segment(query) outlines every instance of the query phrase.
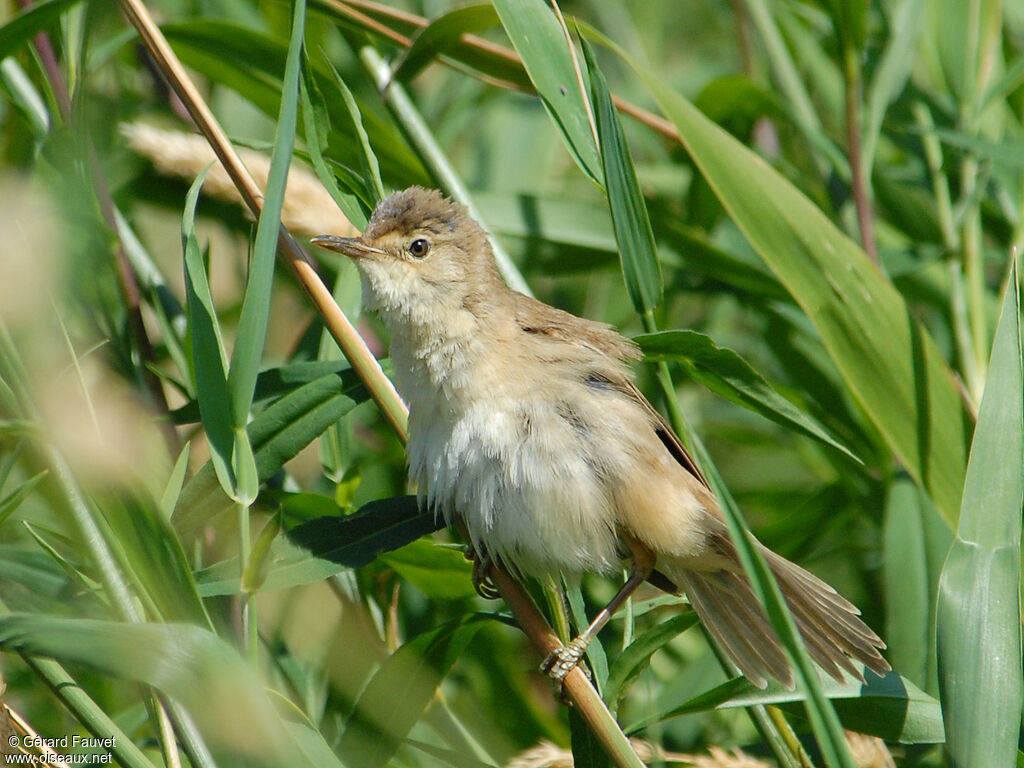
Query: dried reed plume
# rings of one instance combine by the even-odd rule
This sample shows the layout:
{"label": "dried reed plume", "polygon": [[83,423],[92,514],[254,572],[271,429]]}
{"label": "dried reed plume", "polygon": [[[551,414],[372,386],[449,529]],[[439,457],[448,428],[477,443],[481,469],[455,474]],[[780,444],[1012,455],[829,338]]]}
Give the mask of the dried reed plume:
{"label": "dried reed plume", "polygon": [[[206,139],[202,136],[157,128],[140,122],[121,125],[121,130],[133,151],[150,159],[160,173],[192,180],[216,158]],[[311,172],[293,162],[290,167],[281,222],[294,234],[313,235],[327,232],[343,236],[359,235],[357,231],[345,217],[316,176]],[[220,198],[242,205],[242,200],[236,188],[220,163],[216,162],[209,171],[204,186],[206,192]],[[265,189],[271,161],[266,155],[253,150],[238,148],[238,154],[260,188]]]}

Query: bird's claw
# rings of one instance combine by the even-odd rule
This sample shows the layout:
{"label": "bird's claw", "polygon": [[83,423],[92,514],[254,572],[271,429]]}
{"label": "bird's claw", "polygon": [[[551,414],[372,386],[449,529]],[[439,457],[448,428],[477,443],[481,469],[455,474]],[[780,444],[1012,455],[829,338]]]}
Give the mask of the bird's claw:
{"label": "bird's claw", "polygon": [[475,591],[484,599],[496,599],[500,597],[500,593],[490,575],[492,560],[484,553],[478,553],[470,546],[466,551],[465,557],[473,563],[472,579]]}
{"label": "bird's claw", "polygon": [[[587,643],[578,637],[568,644],[551,652],[540,666],[541,671],[547,674],[556,681],[562,681],[571,670],[577,667],[586,650]],[[579,667],[585,674],[589,674],[585,667]]]}

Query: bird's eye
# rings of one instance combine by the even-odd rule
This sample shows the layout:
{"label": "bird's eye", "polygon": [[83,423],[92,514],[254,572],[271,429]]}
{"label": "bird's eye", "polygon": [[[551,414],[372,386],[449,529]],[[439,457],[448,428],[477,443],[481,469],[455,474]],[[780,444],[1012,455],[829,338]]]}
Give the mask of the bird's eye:
{"label": "bird's eye", "polygon": [[409,253],[414,257],[420,259],[426,256],[430,248],[430,244],[426,239],[418,238],[410,243],[408,247]]}

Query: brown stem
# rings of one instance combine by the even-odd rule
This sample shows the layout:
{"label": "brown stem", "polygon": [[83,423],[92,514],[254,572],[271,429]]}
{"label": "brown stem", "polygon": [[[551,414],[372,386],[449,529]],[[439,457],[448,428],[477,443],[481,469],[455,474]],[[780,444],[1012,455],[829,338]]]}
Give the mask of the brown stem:
{"label": "brown stem", "polygon": [[[362,341],[352,324],[336,305],[330,291],[319,277],[313,262],[282,224],[278,239],[278,254],[291,268],[355,371],[367,384],[370,393],[395,431],[405,440],[407,412],[393,385],[382,372],[380,365]],[[141,0],[121,0],[120,4],[130,22],[136,29],[149,52],[203,134],[252,213],[258,218],[262,206],[263,194],[242,163],[227,137]]]}
{"label": "brown stem", "polygon": [[845,112],[848,158],[851,169],[851,184],[861,238],[862,247],[873,263],[879,264],[874,232],[873,217],[869,180],[863,167],[860,124],[860,111],[862,83],[856,53],[849,47],[844,55],[845,91]]}
{"label": "brown stem", "polygon": [[[398,22],[416,31],[429,25],[429,20],[423,17],[379,4],[370,0],[319,0],[325,5],[355,21],[364,27],[405,48],[412,46],[412,39],[394,30],[368,14]],[[673,142],[677,142],[681,139],[678,131],[672,123],[662,117],[629,102],[613,94],[612,99],[617,109],[651,128]],[[460,38],[461,43],[506,62],[522,66],[522,59],[515,51],[472,34],[465,33]],[[473,71],[473,75],[500,87],[511,90],[522,90],[521,85],[489,77]]]}
{"label": "brown stem", "polygon": [[[582,670],[577,666],[569,672],[562,681],[563,688],[606,752],[620,768],[637,768],[643,766],[622,731]],[[503,570],[491,565],[491,576],[519,624],[541,654],[545,657],[562,647],[562,643],[533,603],[512,576]]]}

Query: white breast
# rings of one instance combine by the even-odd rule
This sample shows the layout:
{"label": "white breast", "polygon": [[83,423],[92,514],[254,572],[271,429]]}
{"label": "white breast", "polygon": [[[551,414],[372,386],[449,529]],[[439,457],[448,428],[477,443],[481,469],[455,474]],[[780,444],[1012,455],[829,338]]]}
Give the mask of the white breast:
{"label": "white breast", "polygon": [[[444,515],[449,525],[461,518],[474,547],[525,573],[540,575],[546,573],[611,572],[620,567],[612,503],[605,483],[579,444],[580,434],[554,410],[549,398],[539,397],[536,383],[491,376],[482,357],[466,346],[436,350],[424,359],[406,355],[405,343],[394,346],[397,385],[410,406],[408,457],[411,476],[431,507]],[[490,386],[475,386],[485,380]]]}

